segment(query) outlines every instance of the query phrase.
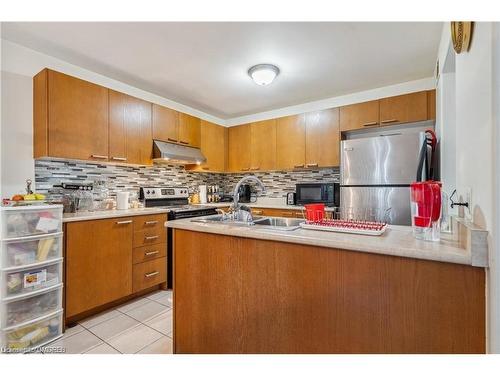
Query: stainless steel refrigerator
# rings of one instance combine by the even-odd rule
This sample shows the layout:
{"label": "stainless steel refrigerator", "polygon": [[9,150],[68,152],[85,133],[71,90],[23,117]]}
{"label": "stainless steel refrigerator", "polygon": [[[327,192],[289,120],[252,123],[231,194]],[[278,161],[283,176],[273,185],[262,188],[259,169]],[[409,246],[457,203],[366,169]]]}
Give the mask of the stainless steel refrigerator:
{"label": "stainless steel refrigerator", "polygon": [[422,129],[412,129],[407,131],[403,130],[394,131],[390,130],[382,130],[378,133],[365,135],[358,138],[341,141],[341,217],[346,218],[373,220],[384,220],[391,224],[406,225],[411,225],[410,204],[410,184],[416,180],[420,152],[426,137]]}

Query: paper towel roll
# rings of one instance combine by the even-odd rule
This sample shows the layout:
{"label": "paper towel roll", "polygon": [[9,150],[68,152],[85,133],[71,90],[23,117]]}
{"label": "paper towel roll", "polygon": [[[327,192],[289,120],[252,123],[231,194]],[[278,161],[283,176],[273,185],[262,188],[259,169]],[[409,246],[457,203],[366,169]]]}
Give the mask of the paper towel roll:
{"label": "paper towel roll", "polygon": [[117,203],[116,207],[120,210],[129,209],[129,192],[117,192]]}
{"label": "paper towel roll", "polygon": [[199,185],[199,191],[200,203],[205,204],[203,203],[207,203],[207,185]]}

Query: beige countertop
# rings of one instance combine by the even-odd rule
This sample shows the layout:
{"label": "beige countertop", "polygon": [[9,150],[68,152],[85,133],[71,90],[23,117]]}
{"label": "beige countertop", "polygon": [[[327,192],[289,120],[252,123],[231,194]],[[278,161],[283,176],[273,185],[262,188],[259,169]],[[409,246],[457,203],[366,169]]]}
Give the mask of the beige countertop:
{"label": "beige countertop", "polygon": [[[477,236],[473,237],[475,241],[469,241],[463,236],[448,234],[442,234],[442,239],[438,242],[421,241],[414,238],[411,227],[401,226],[390,226],[382,236],[370,236],[309,230],[301,228],[293,231],[282,231],[262,228],[255,226],[240,226],[215,223],[205,223],[193,222],[191,218],[167,222],[167,227],[178,229],[216,234],[301,244],[330,248],[340,249],[404,257],[485,267],[488,267],[487,246],[485,231],[477,231],[481,236],[479,242]],[[475,246],[470,246],[471,242],[475,242]]]}
{"label": "beige countertop", "polygon": [[91,211],[84,212],[70,213],[63,213],[63,222],[67,222],[84,221],[90,220],[105,219],[119,217],[123,217],[144,215],[155,214],[164,214],[168,213],[168,209],[162,208],[153,207],[151,208],[143,208],[123,210],[119,210],[115,209],[111,210]]}

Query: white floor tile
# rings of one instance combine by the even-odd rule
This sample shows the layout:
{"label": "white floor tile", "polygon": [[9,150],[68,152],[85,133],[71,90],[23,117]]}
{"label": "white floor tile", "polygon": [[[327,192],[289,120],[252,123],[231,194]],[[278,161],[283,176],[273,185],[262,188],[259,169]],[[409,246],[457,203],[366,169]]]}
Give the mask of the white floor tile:
{"label": "white floor tile", "polygon": [[121,353],[109,345],[105,343],[104,343],[100,345],[99,345],[92,349],[84,353],[85,354],[121,354]]}
{"label": "white floor tile", "polygon": [[132,328],[138,326],[140,323],[134,319],[124,314],[120,314],[120,315],[116,317],[89,328],[89,332],[90,331],[101,339],[106,341],[122,333],[127,330]]}
{"label": "white floor tile", "polygon": [[144,325],[140,325],[112,338],[108,342],[112,347],[123,353],[129,354],[136,353],[157,340],[163,336],[156,331]]}
{"label": "white floor tile", "polygon": [[143,349],[136,354],[172,354],[173,352],[173,342],[171,338],[167,337],[163,337],[158,340],[147,346]]}
{"label": "white floor tile", "polygon": [[165,335],[171,335],[172,331],[172,324],[173,312],[174,311],[170,310],[157,316],[151,319],[143,322],[148,326],[160,332]]}
{"label": "white floor tile", "polygon": [[121,311],[119,312],[125,313],[138,307],[150,302],[147,298],[139,298],[130,301],[116,308],[116,310]]}
{"label": "white floor tile", "polygon": [[153,292],[150,294],[146,295],[146,298],[154,300],[157,300],[166,297],[172,297],[173,292],[170,290],[159,290],[154,292]]}
{"label": "white floor tile", "polygon": [[154,301],[149,301],[147,303],[129,311],[128,310],[126,314],[135,319],[141,322],[143,322],[169,310],[169,308],[165,306]]}
{"label": "white floor tile", "polygon": [[64,354],[76,354],[83,353],[103,343],[104,342],[90,332],[86,330],[83,331],[75,334],[68,337],[63,336],[62,338],[46,346],[49,347],[63,347],[65,350]]}
{"label": "white floor tile", "polygon": [[164,295],[154,300],[154,301],[159,303],[163,305],[168,307],[172,307],[173,305],[172,300],[172,296]]}
{"label": "white floor tile", "polygon": [[79,322],[83,327],[88,329],[89,328],[122,314],[119,311],[115,310],[109,310],[104,312],[97,315],[92,316],[83,320]]}
{"label": "white floor tile", "polygon": [[77,333],[81,332],[85,330],[85,328],[79,324],[76,324],[75,326],[68,328],[67,327],[64,333],[64,337],[66,337],[66,338]]}

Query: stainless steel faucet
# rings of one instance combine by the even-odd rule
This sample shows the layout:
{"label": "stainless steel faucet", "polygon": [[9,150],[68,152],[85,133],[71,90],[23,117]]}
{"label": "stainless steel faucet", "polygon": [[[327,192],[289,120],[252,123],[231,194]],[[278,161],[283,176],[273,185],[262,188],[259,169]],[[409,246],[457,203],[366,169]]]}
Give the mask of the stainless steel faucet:
{"label": "stainless steel faucet", "polygon": [[266,192],[266,188],[262,182],[261,180],[254,176],[244,176],[244,177],[240,179],[240,181],[236,184],[233,195],[233,202],[232,207],[233,211],[238,211],[239,207],[239,189],[241,185],[245,182],[249,182],[251,181],[255,182],[259,185],[264,195]]}

